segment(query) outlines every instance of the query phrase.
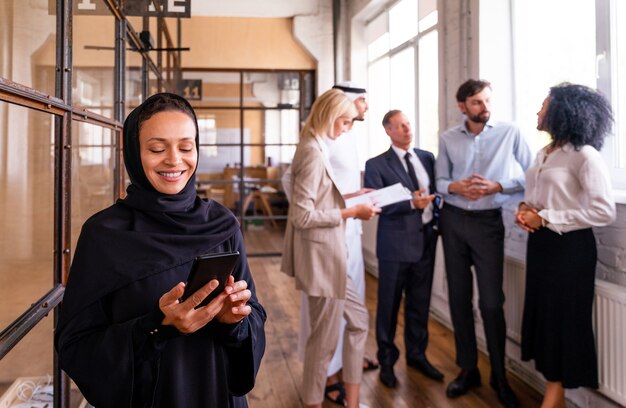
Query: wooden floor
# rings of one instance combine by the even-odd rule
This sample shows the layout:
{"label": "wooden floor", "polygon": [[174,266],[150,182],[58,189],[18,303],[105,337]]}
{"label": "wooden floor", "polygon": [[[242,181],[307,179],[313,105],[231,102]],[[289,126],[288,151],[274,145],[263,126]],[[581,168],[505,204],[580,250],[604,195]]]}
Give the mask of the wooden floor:
{"label": "wooden floor", "polygon": [[[302,364],[298,357],[297,347],[299,320],[299,292],[295,290],[294,281],[279,271],[280,257],[265,258],[249,258],[250,264],[257,287],[257,295],[267,312],[268,318],[266,325],[267,347],[254,390],[249,395],[249,403],[252,408],[287,408],[303,406],[298,394],[302,376]],[[452,332],[432,319],[429,325],[430,341],[427,353],[429,360],[445,374],[445,383],[439,383],[406,366],[404,359],[403,330],[403,318],[401,314],[397,336],[397,343],[402,355],[394,368],[400,385],[391,391],[380,383],[377,370],[364,373],[361,391],[361,402],[373,408],[384,407],[409,407],[413,408],[428,407],[458,407],[477,408],[498,407],[499,403],[495,394],[488,384],[490,369],[486,355],[480,354],[479,365],[484,385],[457,399],[448,399],[445,395],[445,385],[457,375],[458,369],[454,362],[454,345]],[[376,356],[376,349],[374,328],[377,285],[376,279],[366,273],[366,301],[370,316],[370,327],[366,352],[367,356]],[[511,375],[509,380],[520,401],[520,407],[536,407],[540,405],[541,395]],[[340,407],[325,400],[324,407]]]}

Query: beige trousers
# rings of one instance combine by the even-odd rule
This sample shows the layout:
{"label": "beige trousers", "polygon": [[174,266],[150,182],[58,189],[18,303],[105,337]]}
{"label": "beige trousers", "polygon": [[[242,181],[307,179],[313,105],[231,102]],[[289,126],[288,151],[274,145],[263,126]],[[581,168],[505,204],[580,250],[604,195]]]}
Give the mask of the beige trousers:
{"label": "beige trousers", "polygon": [[328,367],[335,351],[339,336],[340,325],[342,317],[346,320],[342,349],[343,365],[342,377],[345,383],[360,384],[363,370],[363,358],[369,323],[368,313],[359,296],[351,279],[347,277],[346,299],[319,297],[308,296],[310,325],[311,330],[306,342],[304,358],[302,397],[305,404],[310,405],[319,404],[323,402]]}

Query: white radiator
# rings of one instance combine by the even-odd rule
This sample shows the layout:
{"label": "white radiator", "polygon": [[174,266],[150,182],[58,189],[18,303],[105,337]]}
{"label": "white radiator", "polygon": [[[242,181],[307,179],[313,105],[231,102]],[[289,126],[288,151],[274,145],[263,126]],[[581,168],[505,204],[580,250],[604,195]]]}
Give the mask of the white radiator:
{"label": "white radiator", "polygon": [[507,336],[519,344],[521,341],[521,331],[524,302],[525,284],[525,264],[511,258],[506,258],[504,265],[503,288],[505,296],[504,310],[507,327]]}
{"label": "white radiator", "polygon": [[[599,392],[620,405],[626,407],[626,288],[604,281],[596,280],[594,318],[594,328],[596,339],[599,369]],[[504,307],[507,325],[507,334],[510,339],[519,344],[521,340],[521,329],[525,282],[525,266],[516,260],[509,258],[505,261],[504,272],[504,289],[506,300]]]}
{"label": "white radiator", "polygon": [[594,320],[599,367],[599,391],[621,405],[626,406],[626,288],[604,281],[596,280]]}

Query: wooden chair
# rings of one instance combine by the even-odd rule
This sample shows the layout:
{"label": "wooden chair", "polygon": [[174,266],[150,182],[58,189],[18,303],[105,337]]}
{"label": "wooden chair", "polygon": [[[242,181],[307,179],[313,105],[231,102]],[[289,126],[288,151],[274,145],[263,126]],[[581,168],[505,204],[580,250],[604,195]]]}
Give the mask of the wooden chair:
{"label": "wooden chair", "polygon": [[[279,167],[255,166],[257,167],[244,167],[244,175],[245,197],[243,203],[243,210],[245,214],[253,202],[255,203],[255,208],[259,208],[266,216],[272,217],[274,214],[269,200],[269,196],[274,193],[263,191],[263,187],[269,187],[278,190],[278,182],[264,181],[262,180],[278,180],[279,172]],[[240,185],[236,183],[229,184],[224,184],[223,203],[229,209],[236,210],[236,203],[240,198],[239,189]],[[240,172],[240,167],[224,167],[223,179],[235,181],[239,182]],[[274,227],[277,227],[276,220],[272,219],[270,221]]]}

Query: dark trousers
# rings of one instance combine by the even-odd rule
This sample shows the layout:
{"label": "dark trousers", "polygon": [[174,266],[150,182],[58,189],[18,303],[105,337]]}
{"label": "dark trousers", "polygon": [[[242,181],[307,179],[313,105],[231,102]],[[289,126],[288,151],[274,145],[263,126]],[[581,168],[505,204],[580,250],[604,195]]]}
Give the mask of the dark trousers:
{"label": "dark trousers", "polygon": [[477,351],[472,300],[473,296],[473,278],[470,266],[474,265],[479,295],[479,307],[483,322],[493,376],[504,378],[505,372],[504,366],[506,331],[503,307],[504,295],[502,288],[503,277],[504,243],[504,228],[500,210],[474,211],[470,212],[446,205],[441,215],[440,224],[448,285],[449,302],[455,338],[456,352],[456,363],[463,369],[477,368]]}
{"label": "dark trousers", "polygon": [[414,359],[423,356],[428,343],[428,330],[427,326],[431,294],[437,234],[432,228],[432,223],[423,228],[424,240],[424,249],[422,257],[419,262],[392,262],[379,259],[379,273],[378,296],[376,323],[376,335],[378,350],[377,358],[381,364],[393,366],[399,357],[399,351],[394,342],[396,330],[398,313],[403,291],[405,295],[404,313],[405,325],[404,334],[407,359]]}

